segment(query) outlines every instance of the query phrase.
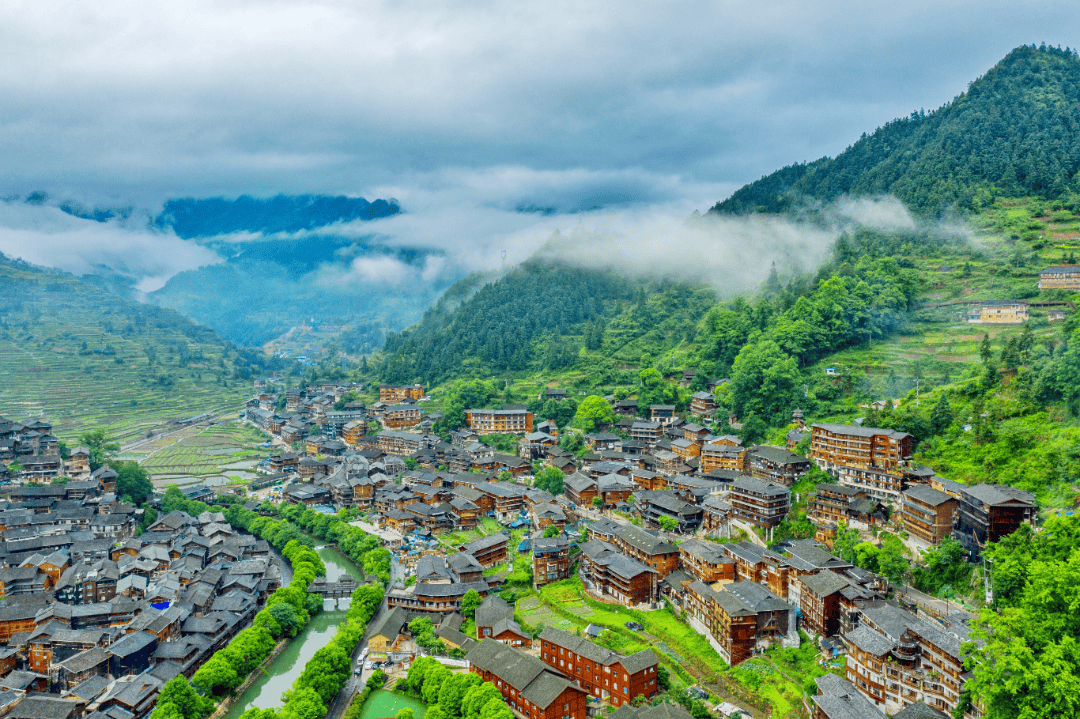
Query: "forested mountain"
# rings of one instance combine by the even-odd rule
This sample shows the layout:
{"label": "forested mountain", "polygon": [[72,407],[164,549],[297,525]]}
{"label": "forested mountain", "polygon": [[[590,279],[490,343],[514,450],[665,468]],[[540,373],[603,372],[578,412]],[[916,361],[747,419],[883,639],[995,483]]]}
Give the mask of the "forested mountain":
{"label": "forested mountain", "polygon": [[[411,382],[421,378],[431,383],[462,374],[519,371],[535,367],[560,368],[575,363],[578,352],[578,342],[571,344],[562,336],[568,333],[580,334],[583,323],[603,318],[611,308],[611,303],[634,298],[634,283],[612,274],[574,268],[555,263],[528,261],[467,297],[469,291],[483,278],[471,277],[459,283],[413,327],[387,338],[382,374],[388,381]],[[538,342],[549,346],[538,352]]]}
{"label": "forested mountain", "polygon": [[216,409],[239,407],[253,377],[285,364],[222,340],[213,329],[197,324],[174,311],[124,299],[65,273],[38,267],[0,255],[0,416],[17,420],[44,415],[54,422],[60,438],[71,439],[83,428],[101,426],[113,436],[130,437],[169,420],[178,420]]}
{"label": "forested mountain", "polygon": [[910,207],[933,216],[957,208],[965,212],[988,206],[993,196],[1035,196],[1053,199],[1069,189],[1080,192],[1080,62],[1075,51],[1024,45],[1016,49],[951,102],[931,113],[918,112],[894,121],[863,137],[838,156],[786,167],[744,187],[712,208],[712,212],[738,214],[784,211],[801,207],[808,200],[828,201],[844,195],[893,194]]}

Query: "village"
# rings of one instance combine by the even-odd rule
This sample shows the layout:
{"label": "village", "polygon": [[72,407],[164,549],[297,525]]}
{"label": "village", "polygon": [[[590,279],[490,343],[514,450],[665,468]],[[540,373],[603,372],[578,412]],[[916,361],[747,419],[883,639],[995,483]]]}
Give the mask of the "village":
{"label": "village", "polygon": [[[347,517],[392,553],[394,570],[383,605],[368,628],[354,673],[362,680],[383,669],[404,680],[412,663],[428,657],[493,683],[515,714],[526,719],[585,719],[605,710],[622,719],[690,718],[683,706],[651,705],[671,685],[664,654],[647,648],[624,655],[602,645],[604,634],[620,627],[529,624],[520,592],[571,582],[591,601],[646,612],[667,608],[711,646],[726,665],[737,666],[775,647],[798,648],[810,641],[821,665],[844,668],[816,678],[814,719],[862,717],[944,718],[960,707],[966,672],[960,644],[970,639],[972,613],[842,560],[832,549],[839,536],[853,531],[867,543],[886,530],[899,533],[911,558],[953,540],[977,563],[984,547],[1038,518],[1034,496],[1006,485],[960,485],[912,461],[913,439],[905,432],[854,424],[814,423],[795,407],[784,445],[744,445],[734,434],[718,434],[717,380],[692,396],[688,409],[603,396],[612,420],[582,434],[580,451],[564,449],[559,425],[521,405],[466,409],[464,426],[439,433],[441,412],[424,412],[425,386],[381,386],[372,405],[353,400],[363,386],[327,384],[285,390],[272,379],[259,381],[240,418],[267,434],[278,451],[264,458],[250,486],[194,484],[181,487],[183,501],[213,504],[224,495],[250,512],[291,505]],[[50,422],[38,417],[20,422],[0,419],[0,533],[0,640],[0,716],[15,719],[143,719],[167,681],[187,677],[236,637],[281,585],[284,560],[266,541],[239,531],[219,512],[162,514],[159,493],[140,508],[117,495],[117,472],[107,464],[92,468],[87,446],[63,452]],[[1018,324],[1028,319],[1028,303],[1002,300],[972,307],[969,324]],[[814,538],[775,540],[775,531],[801,500]],[[1077,283],[1074,265],[1044,270],[1040,290]],[[548,385],[536,399],[546,407],[569,398],[569,391]],[[708,710],[726,718],[749,710],[719,700]],[[803,498],[792,490],[814,471],[824,478]],[[491,436],[513,439],[517,452],[497,451]],[[308,591],[349,596],[321,579]],[[668,379],[689,387],[695,370]],[[978,718],[977,702],[966,704],[964,717]],[[641,633],[643,624],[628,620],[624,629]],[[703,700],[708,693],[693,685],[686,691]]]}
{"label": "village", "polygon": [[[318,385],[279,393],[260,379],[244,420],[272,435],[282,450],[263,462],[264,474],[245,488],[186,485],[184,499],[212,503],[221,492],[241,492],[247,508],[290,503],[330,514],[345,510],[392,552],[398,574],[367,634],[359,674],[380,664],[402,670],[433,650],[418,633],[416,620],[427,618],[443,659],[492,681],[518,716],[584,719],[607,706],[633,719],[650,719],[647,701],[661,694],[662,657],[649,648],[624,656],[597,643],[605,628],[590,624],[585,631],[523,625],[508,587],[543,587],[574,580],[593,601],[645,611],[668,607],[734,667],[770,649],[813,642],[822,664],[844,658],[845,676],[822,675],[813,701],[815,717],[946,717],[957,708],[965,680],[961,644],[969,639],[972,614],[860,568],[830,552],[839,531],[856,530],[868,541],[885,527],[902,533],[914,556],[952,537],[978,562],[982,547],[1037,519],[1033,496],[1003,485],[960,485],[912,462],[912,439],[905,433],[854,424],[809,423],[796,408],[785,446],[743,446],[737,436],[713,434],[717,406],[712,392],[697,392],[685,414],[668,405],[652,405],[643,417],[636,401],[609,398],[615,421],[584,434],[583,452],[560,448],[558,426],[519,405],[468,409],[465,426],[442,437],[433,429],[441,416],[423,412],[424,386],[380,386],[378,403],[332,407],[357,386]],[[0,449],[20,470],[5,490],[2,517],[4,569],[0,570],[0,635],[7,643],[0,665],[0,714],[17,719],[68,719],[92,715],[120,719],[145,717],[160,686],[178,673],[187,675],[246,624],[282,579],[267,543],[232,529],[220,514],[167,513],[137,533],[144,510],[116,499],[115,472],[106,465],[91,472],[85,446],[61,460],[47,421],[0,422]],[[813,539],[771,541],[793,504],[792,489],[814,467],[829,474],[806,499],[806,515],[816,529]],[[481,440],[490,434],[517,436],[517,454],[501,453]],[[539,399],[560,401],[568,392],[549,386]],[[725,702],[711,708],[722,716],[741,708]]]}

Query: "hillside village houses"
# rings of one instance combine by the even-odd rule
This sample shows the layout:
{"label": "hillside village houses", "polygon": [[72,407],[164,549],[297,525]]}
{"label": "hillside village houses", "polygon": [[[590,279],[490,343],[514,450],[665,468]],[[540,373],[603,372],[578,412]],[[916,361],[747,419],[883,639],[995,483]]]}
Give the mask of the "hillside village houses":
{"label": "hillside village houses", "polygon": [[[249,402],[245,419],[281,440],[296,440],[267,459],[251,489],[273,488],[281,500],[330,511],[353,506],[396,553],[411,582],[392,586],[369,651],[404,660],[417,654],[407,622],[427,615],[446,644],[464,652],[473,670],[494,681],[523,716],[574,715],[591,695],[630,712],[629,699],[654,690],[648,657],[620,657],[579,636],[569,639],[553,629],[533,637],[514,620],[513,606],[498,598],[507,566],[525,560],[535,587],[572,578],[596,601],[650,609],[667,599],[728,663],[737,664],[773,645],[798,646],[800,632],[849,654],[848,681],[823,688],[842,697],[856,695],[889,713],[918,701],[951,712],[961,680],[956,646],[968,636],[963,618],[910,613],[915,607],[890,600],[888,583],[827,551],[840,524],[866,531],[890,523],[928,547],[952,535],[976,557],[985,545],[1035,517],[1034,498],[1008,487],[958,486],[911,462],[911,438],[902,432],[850,425],[813,424],[809,458],[786,446],[744,446],[734,435],[716,435],[704,424],[713,409],[703,396],[688,420],[667,406],[648,407],[642,418],[635,404],[615,402],[617,424],[587,433],[585,450],[574,454],[559,447],[560,430],[522,406],[466,410],[467,425],[444,438],[433,430],[439,416],[419,409],[423,387],[380,388],[380,403],[332,409],[348,388],[323,386],[290,392],[283,412],[276,397],[263,392]],[[91,474],[82,450],[64,464],[31,461],[1,511],[5,566],[0,572],[0,638],[17,639],[46,625],[34,598],[50,594],[66,606],[117,605],[137,619],[135,604],[169,597],[191,613],[158,621],[154,609],[138,622],[139,632],[184,639],[191,647],[159,662],[195,667],[201,646],[220,646],[274,584],[277,571],[261,543],[234,536],[217,518],[166,515],[137,540],[132,538],[139,511],[116,502],[108,472]],[[763,546],[795,502],[792,490],[813,463],[836,477],[802,499],[817,536]],[[48,423],[0,422],[0,449],[23,466],[52,447]],[[89,679],[69,651],[54,651],[55,662],[27,642],[25,660],[72,681]],[[920,693],[890,693],[892,679],[880,661],[889,651],[910,682],[922,676]],[[556,495],[530,486],[535,468],[557,467],[565,473],[563,493]],[[471,635],[462,633],[461,602],[471,590],[484,598]],[[517,435],[516,452],[506,454],[479,440],[492,433]],[[46,532],[34,519],[43,505],[64,531]],[[933,654],[924,667],[909,651],[913,635]],[[60,488],[46,483],[64,470],[82,477]],[[150,641],[127,658],[147,653],[151,676],[156,667]],[[192,498],[212,495],[212,489],[199,485],[184,490]],[[951,677],[934,688],[923,676],[931,671]],[[451,532],[471,532],[472,541],[440,541]],[[107,652],[114,641],[94,644]]]}
{"label": "hillside village houses", "polygon": [[190,678],[198,667],[247,625],[281,583],[281,570],[266,541],[234,531],[220,514],[205,512],[196,518],[178,510],[160,517],[134,537],[143,510],[121,503],[98,477],[61,486],[27,484],[10,490],[0,502],[0,638],[5,647],[0,665],[0,699],[5,712],[31,719],[52,717],[49,707],[65,706],[72,716],[93,715],[137,719],[148,715],[163,684],[179,674]]}

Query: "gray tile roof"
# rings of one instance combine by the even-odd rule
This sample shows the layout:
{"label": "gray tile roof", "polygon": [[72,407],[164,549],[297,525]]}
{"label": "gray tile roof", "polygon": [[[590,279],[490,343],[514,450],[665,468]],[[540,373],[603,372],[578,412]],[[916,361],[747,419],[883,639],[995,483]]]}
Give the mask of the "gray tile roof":
{"label": "gray tile roof", "polygon": [[811,698],[827,719],[885,719],[886,715],[848,681],[833,674],[827,674],[816,679],[819,694]]}
{"label": "gray tile roof", "polygon": [[949,495],[939,491],[927,485],[916,484],[909,487],[903,494],[906,497],[910,497],[930,505],[931,506],[937,506],[946,502],[952,499]]}
{"label": "gray tile roof", "polygon": [[875,656],[881,657],[893,650],[897,643],[885,635],[876,631],[865,625],[861,625],[844,636],[845,641]]}
{"label": "gray tile roof", "polygon": [[851,581],[840,575],[831,571],[822,571],[818,573],[802,577],[801,581],[807,588],[819,597],[826,597],[839,591],[851,585]]}
{"label": "gray tile roof", "polygon": [[871,427],[862,427],[855,425],[847,425],[823,423],[814,423],[812,427],[819,427],[829,432],[837,434],[844,434],[853,436],[870,437],[877,435],[884,435],[894,439],[899,439],[910,436],[908,433],[900,432],[895,430]]}

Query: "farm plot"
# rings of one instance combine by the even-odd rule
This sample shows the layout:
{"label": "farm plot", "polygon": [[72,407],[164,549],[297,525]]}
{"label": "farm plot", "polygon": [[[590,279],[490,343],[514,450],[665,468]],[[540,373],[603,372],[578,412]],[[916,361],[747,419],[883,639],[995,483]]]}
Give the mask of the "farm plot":
{"label": "farm plot", "polygon": [[265,435],[253,428],[230,422],[208,428],[193,435],[167,438],[140,448],[151,453],[140,463],[157,478],[204,477],[220,476],[241,479],[250,478],[250,472],[238,469],[228,469],[230,465],[255,461],[267,453],[258,446],[265,441]]}

